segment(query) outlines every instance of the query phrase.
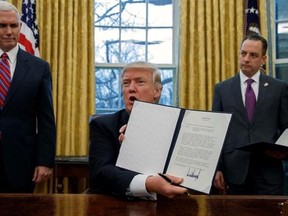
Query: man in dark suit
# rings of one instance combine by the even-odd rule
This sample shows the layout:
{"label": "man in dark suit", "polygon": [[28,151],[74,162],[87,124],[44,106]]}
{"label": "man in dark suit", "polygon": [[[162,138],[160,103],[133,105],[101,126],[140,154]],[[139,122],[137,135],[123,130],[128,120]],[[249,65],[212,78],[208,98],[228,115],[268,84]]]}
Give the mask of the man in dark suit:
{"label": "man in dark suit", "polygon": [[[227,194],[272,194],[277,195],[283,194],[283,166],[282,161],[286,156],[288,152],[278,152],[269,150],[263,151],[248,152],[239,150],[239,148],[248,144],[260,142],[274,143],[282,132],[288,127],[288,88],[286,83],[268,76],[261,72],[261,68],[265,63],[266,59],[267,41],[262,37],[258,35],[249,35],[242,42],[239,59],[240,68],[240,72],[233,77],[216,85],[214,91],[213,105],[212,110],[233,113],[231,124],[224,144],[221,158],[218,169],[214,181],[214,186],[219,189],[224,189],[227,184]],[[251,78],[253,92],[256,103],[251,116],[246,112],[245,107],[248,107],[249,100],[245,98],[247,83]]]}
{"label": "man in dark suit", "polygon": [[[185,193],[187,189],[172,185],[156,174],[148,175],[144,175],[128,170],[123,169],[115,166],[121,144],[124,138],[124,131],[129,118],[129,114],[133,106],[134,100],[139,100],[156,103],[159,101],[162,90],[161,78],[159,70],[153,64],[142,62],[135,62],[127,65],[123,70],[121,78],[125,108],[113,114],[106,115],[95,118],[90,122],[90,135],[89,158],[89,182],[90,193],[101,193],[120,196],[126,198],[138,198],[156,200],[156,194],[160,194],[169,197],[173,197],[176,195]],[[168,176],[177,184],[181,183],[183,179],[172,176]]]}
{"label": "man in dark suit", "polygon": [[[30,193],[34,191],[35,183],[46,181],[51,176],[54,163],[55,154],[56,132],[51,91],[52,87],[50,69],[48,63],[24,51],[19,47],[18,42],[21,25],[19,11],[11,4],[4,1],[0,1],[0,50],[1,62],[8,61],[5,67],[11,80],[7,95],[1,104],[0,117],[0,130],[1,134],[0,141],[0,193]],[[4,65],[1,63],[1,71]]]}

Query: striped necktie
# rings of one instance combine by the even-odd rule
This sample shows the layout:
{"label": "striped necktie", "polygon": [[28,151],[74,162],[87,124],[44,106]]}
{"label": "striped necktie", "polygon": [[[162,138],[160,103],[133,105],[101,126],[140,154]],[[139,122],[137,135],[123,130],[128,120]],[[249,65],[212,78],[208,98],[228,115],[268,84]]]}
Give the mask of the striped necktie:
{"label": "striped necktie", "polygon": [[8,60],[9,57],[8,57],[7,53],[3,53],[1,56],[0,67],[0,105],[1,109],[3,108],[5,101],[10,85],[11,82],[10,67]]}

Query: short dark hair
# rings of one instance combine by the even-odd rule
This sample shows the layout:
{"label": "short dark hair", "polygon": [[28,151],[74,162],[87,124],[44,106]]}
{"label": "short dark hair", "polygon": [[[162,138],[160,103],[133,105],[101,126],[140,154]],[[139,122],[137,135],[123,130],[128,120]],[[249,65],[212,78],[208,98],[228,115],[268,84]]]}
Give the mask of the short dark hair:
{"label": "short dark hair", "polygon": [[261,41],[262,43],[262,54],[263,56],[266,55],[267,50],[268,46],[267,40],[263,37],[257,34],[250,34],[246,36],[242,41],[241,45],[242,47],[243,42],[247,40]]}

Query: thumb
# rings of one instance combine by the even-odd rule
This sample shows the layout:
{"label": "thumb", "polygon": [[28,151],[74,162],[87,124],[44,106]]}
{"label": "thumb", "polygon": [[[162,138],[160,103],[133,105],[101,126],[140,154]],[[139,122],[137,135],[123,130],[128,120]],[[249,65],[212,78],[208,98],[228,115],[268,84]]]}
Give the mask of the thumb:
{"label": "thumb", "polygon": [[38,175],[38,170],[39,169],[35,168],[32,181],[35,181],[37,179]]}
{"label": "thumb", "polygon": [[125,125],[124,125],[119,129],[119,133],[124,133],[126,129],[127,125],[126,123]]}

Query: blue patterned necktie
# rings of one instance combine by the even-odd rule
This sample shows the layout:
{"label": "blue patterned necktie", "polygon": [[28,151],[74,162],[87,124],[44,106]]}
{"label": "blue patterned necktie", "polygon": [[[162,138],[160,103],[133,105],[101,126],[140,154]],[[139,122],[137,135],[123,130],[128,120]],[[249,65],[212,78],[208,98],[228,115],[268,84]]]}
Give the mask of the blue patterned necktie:
{"label": "blue patterned necktie", "polygon": [[9,57],[8,57],[7,53],[3,53],[1,56],[0,67],[0,105],[1,109],[3,108],[8,91],[10,87],[11,79],[10,70],[10,66],[8,60]]}
{"label": "blue patterned necktie", "polygon": [[254,81],[253,79],[248,79],[246,80],[247,86],[245,96],[245,105],[247,116],[250,122],[252,121],[253,116],[256,104],[256,98],[255,94],[251,85]]}

